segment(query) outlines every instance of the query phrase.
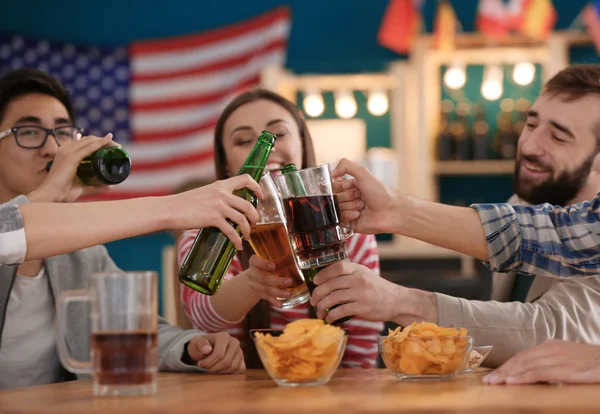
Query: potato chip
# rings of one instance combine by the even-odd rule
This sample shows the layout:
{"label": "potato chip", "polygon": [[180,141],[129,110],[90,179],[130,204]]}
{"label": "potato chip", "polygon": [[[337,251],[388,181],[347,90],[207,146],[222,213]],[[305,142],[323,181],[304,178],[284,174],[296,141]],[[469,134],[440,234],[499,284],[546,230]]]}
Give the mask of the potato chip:
{"label": "potato chip", "polygon": [[386,366],[395,372],[407,375],[445,375],[457,372],[463,364],[470,346],[470,339],[465,328],[458,329],[441,327],[436,324],[428,322],[414,323],[404,328],[400,327],[393,330],[388,330],[388,336],[382,338],[381,351]]}
{"label": "potato chip", "polygon": [[281,335],[275,336],[259,332],[255,332],[255,340],[260,353],[262,352],[263,362],[272,375],[294,382],[310,382],[321,378],[329,374],[331,370],[336,368],[341,358],[342,347],[345,343],[345,334],[343,330],[318,319],[301,319],[287,324]]}

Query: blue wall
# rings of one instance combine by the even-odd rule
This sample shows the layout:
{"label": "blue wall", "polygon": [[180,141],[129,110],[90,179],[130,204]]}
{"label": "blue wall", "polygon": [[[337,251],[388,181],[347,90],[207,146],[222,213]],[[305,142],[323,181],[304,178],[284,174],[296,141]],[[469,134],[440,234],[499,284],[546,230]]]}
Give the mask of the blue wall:
{"label": "blue wall", "polygon": [[[376,43],[376,34],[388,0],[359,1],[337,0],[230,0],[225,2],[216,0],[65,0],[59,1],[37,0],[22,1],[9,0],[2,2],[2,30],[42,37],[52,40],[70,41],[100,45],[123,44],[135,40],[162,37],[201,31],[240,21],[278,6],[286,4],[291,8],[293,16],[287,67],[298,73],[349,73],[365,71],[379,71],[399,56]],[[556,28],[561,29],[567,28],[588,0],[553,1],[559,15]],[[472,31],[478,0],[451,0],[464,31]],[[431,31],[438,0],[425,0],[424,21],[426,30]]]}
{"label": "blue wall", "polygon": [[226,2],[213,0],[189,0],[153,1],[131,0],[126,1],[110,0],[65,0],[61,3],[57,1],[33,0],[25,3],[14,0],[2,5],[2,30],[44,37],[52,40],[71,41],[100,45],[122,44],[135,40],[162,37],[197,32],[237,22],[249,18],[278,6],[288,4],[293,12],[292,31],[289,46],[288,66],[298,73],[311,72],[339,72],[378,71],[383,70],[388,62],[397,58],[396,54],[378,45],[375,35],[388,0],[377,0],[369,3],[369,7],[361,9],[360,13],[345,0],[298,0],[283,2],[279,0],[263,0],[257,1],[231,0]]}

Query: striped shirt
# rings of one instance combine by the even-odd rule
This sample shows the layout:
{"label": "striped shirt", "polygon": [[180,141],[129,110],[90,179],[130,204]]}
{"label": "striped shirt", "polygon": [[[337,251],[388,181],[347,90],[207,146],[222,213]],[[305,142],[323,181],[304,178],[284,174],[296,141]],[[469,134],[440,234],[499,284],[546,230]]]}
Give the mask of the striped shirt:
{"label": "striped shirt", "polygon": [[562,278],[600,275],[600,192],[594,199],[566,207],[553,206],[549,204],[529,206],[502,204],[476,204],[472,206],[478,213],[484,229],[488,246],[489,261],[485,263],[492,271],[503,272],[514,271],[521,274],[531,275],[540,274]]}
{"label": "striped shirt", "polygon": [[0,265],[6,264],[10,265],[14,265],[22,263],[26,256],[27,246],[23,221],[19,209],[19,205],[27,202],[27,198],[23,196],[19,196],[5,203],[0,205]]}
{"label": "striped shirt", "polygon": [[[385,325],[381,322],[372,322],[355,317],[341,325],[348,330],[348,342],[341,366],[352,368],[367,368],[376,366],[378,354],[378,338]],[[248,340],[248,335],[243,329],[243,320],[232,322],[225,320],[216,313],[210,301],[210,296],[204,295],[182,285],[181,294],[181,299],[184,305],[185,312],[195,328],[211,333],[225,331],[238,339],[244,346]],[[379,275],[379,259],[375,237],[371,235],[354,234],[347,242],[349,258],[353,263],[364,265]],[[271,329],[283,329],[287,323],[300,319],[309,318],[309,304],[307,303],[293,308],[281,309],[271,306]],[[178,241],[177,250],[178,264],[182,263],[191,246],[198,231],[192,230],[184,232]],[[224,280],[232,279],[243,271],[239,258],[235,256]]]}

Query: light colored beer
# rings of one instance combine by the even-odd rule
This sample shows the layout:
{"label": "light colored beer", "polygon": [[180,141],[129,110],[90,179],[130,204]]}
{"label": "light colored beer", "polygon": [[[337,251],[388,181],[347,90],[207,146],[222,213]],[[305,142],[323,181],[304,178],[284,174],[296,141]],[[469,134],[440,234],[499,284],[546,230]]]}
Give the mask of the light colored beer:
{"label": "light colored beer", "polygon": [[280,277],[288,277],[292,279],[292,284],[288,289],[291,293],[292,298],[303,293],[307,292],[307,287],[299,270],[296,265],[285,227],[283,223],[269,223],[267,224],[257,224],[252,230],[250,238],[250,243],[256,254],[263,259],[268,260],[274,263],[276,267],[275,274]]}

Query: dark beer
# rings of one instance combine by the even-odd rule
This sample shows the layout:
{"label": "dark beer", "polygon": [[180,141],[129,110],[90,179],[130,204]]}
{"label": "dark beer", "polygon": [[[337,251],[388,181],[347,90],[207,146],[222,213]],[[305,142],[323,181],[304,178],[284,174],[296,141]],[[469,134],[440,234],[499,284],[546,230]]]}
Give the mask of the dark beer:
{"label": "dark beer", "polygon": [[270,223],[266,224],[258,224],[252,230],[250,239],[250,243],[253,249],[258,256],[274,263],[276,267],[275,274],[282,278],[290,278],[293,284],[287,288],[291,293],[291,297],[301,294],[307,290],[307,288],[296,265],[295,259],[290,246],[289,241],[285,227],[283,223]]}
{"label": "dark beer", "polygon": [[91,341],[92,355],[92,363],[96,368],[95,376],[99,385],[139,385],[152,383],[157,370],[157,351],[158,341],[156,332],[138,331],[123,331],[119,332],[103,332],[93,333]]}
{"label": "dark beer", "polygon": [[341,229],[336,197],[329,195],[314,195],[310,196],[288,198],[284,200],[284,206],[288,220],[290,236],[295,248],[300,263],[323,259],[327,263],[345,259],[347,256],[345,246],[345,240]]}
{"label": "dark beer", "polygon": [[[337,213],[337,199],[331,195],[317,195],[309,196],[294,164],[289,164],[281,168],[282,176],[289,191],[295,197],[289,197],[284,200],[284,206],[289,227],[290,239],[293,243],[299,260],[303,258],[308,262],[314,259],[312,247],[321,250],[316,254],[330,256],[322,261],[328,264],[347,258],[347,254],[341,228],[339,227],[340,219]],[[317,273],[325,267],[321,265],[302,269],[304,280],[311,295],[316,287],[313,280]],[[353,315],[333,321],[333,325],[338,325],[353,318]],[[334,309],[340,304],[337,304],[327,311]],[[319,259],[323,259],[323,256],[315,256]]]}

